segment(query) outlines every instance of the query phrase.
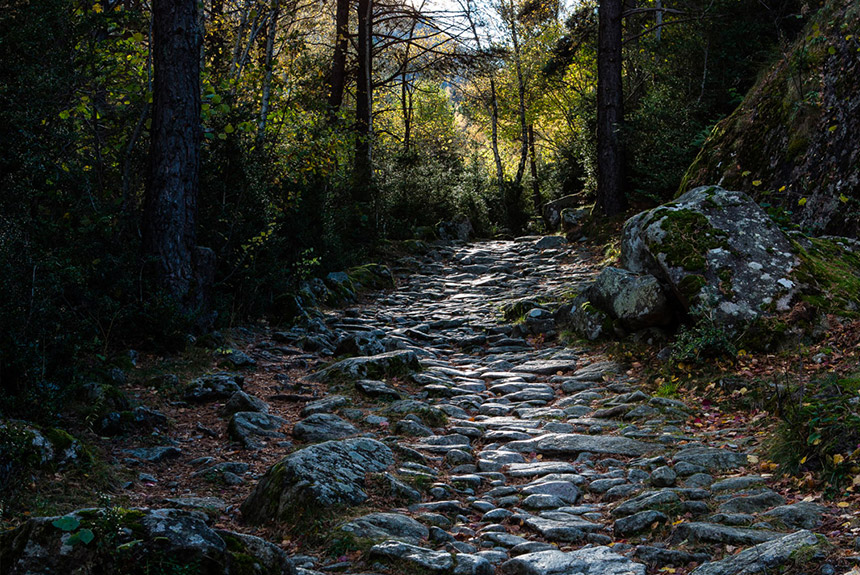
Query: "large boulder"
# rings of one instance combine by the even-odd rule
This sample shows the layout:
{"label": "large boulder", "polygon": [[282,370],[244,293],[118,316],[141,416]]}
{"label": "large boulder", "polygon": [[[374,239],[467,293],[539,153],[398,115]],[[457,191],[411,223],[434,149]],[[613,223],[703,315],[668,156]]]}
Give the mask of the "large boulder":
{"label": "large boulder", "polygon": [[62,430],[51,428],[40,428],[27,422],[16,420],[0,420],[0,490],[10,489],[14,484],[25,479],[28,474],[38,471],[56,471],[89,460],[86,451],[78,440]]}
{"label": "large boulder", "polygon": [[716,186],[695,188],[672,202],[634,216],[624,226],[621,248],[621,266],[634,273],[654,275],[670,288],[685,310],[689,311],[694,305],[701,303],[711,307],[713,320],[728,332],[737,332],[760,317],[776,312],[789,311],[793,298],[798,294],[798,285],[791,272],[801,264],[790,240],[758,205],[744,193],[726,190]]}
{"label": "large boulder", "polygon": [[444,221],[437,224],[437,231],[440,238],[445,241],[456,241],[467,242],[469,238],[474,232],[472,225],[467,216],[463,215],[457,215],[450,221]]}
{"label": "large boulder", "polygon": [[30,519],[16,529],[0,534],[0,564],[4,575],[22,575],[36,573],[62,573],[72,575],[88,573],[120,573],[135,575],[166,572],[177,565],[193,566],[193,572],[202,575],[225,575],[239,573],[253,573],[261,575],[295,575],[296,569],[284,552],[275,545],[257,537],[211,528],[206,514],[175,509],[83,509],[62,517],[40,517]]}
{"label": "large boulder", "polygon": [[365,475],[369,473],[380,473],[395,463],[394,456],[390,448],[378,441],[366,438],[357,438],[338,441],[330,441],[314,445],[292,453],[270,468],[240,508],[246,521],[257,524],[272,520],[295,522],[303,512],[314,512],[331,506],[358,505],[367,500],[368,495],[365,490]]}

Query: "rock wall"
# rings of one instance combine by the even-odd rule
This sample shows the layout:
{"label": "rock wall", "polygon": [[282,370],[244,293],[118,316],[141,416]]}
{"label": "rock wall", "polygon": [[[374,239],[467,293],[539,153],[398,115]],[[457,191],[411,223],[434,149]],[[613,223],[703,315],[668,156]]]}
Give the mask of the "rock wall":
{"label": "rock wall", "polygon": [[725,188],[744,191],[785,219],[789,219],[812,233],[857,237],[860,232],[860,34],[860,5],[854,0],[829,0],[790,49],[761,78],[735,112],[716,126],[682,182],[680,193],[701,185],[717,183]]}

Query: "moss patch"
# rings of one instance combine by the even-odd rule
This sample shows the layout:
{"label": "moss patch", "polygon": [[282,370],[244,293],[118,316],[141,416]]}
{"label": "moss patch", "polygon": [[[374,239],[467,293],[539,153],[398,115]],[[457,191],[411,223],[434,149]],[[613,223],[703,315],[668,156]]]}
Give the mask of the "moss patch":
{"label": "moss patch", "polygon": [[801,262],[792,275],[805,288],[801,298],[825,312],[855,318],[860,316],[858,305],[860,301],[860,254],[844,248],[835,240],[821,238],[808,238],[807,248],[792,239],[793,247]]}
{"label": "moss patch", "polygon": [[664,253],[667,265],[693,272],[702,271],[706,268],[707,263],[705,255],[709,250],[721,247],[727,247],[725,232],[715,229],[704,215],[690,210],[682,209],[678,210],[659,210],[654,217],[663,217],[660,228],[666,233],[659,246],[652,243],[648,246],[652,253]]}

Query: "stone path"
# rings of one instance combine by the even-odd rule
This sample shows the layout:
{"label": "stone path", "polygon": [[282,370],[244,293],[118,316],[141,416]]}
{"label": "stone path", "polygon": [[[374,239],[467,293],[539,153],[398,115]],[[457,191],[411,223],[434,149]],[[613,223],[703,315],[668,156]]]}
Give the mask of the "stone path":
{"label": "stone path", "polygon": [[[334,562],[300,556],[294,558],[302,574],[335,570],[521,575],[562,573],[643,574],[667,567],[678,568],[727,556],[697,568],[694,573],[755,573],[776,567],[818,542],[812,533],[828,510],[812,503],[791,503],[767,486],[767,478],[746,474],[747,455],[726,436],[684,433],[693,409],[676,400],[651,396],[617,364],[587,348],[565,347],[555,340],[552,313],[537,303],[579,290],[594,274],[593,255],[553,237],[523,239],[439,248],[426,257],[405,262],[421,269],[403,277],[401,286],[310,330],[298,329],[278,335],[283,340],[318,347],[325,353],[347,342],[364,357],[339,362],[310,378],[329,384],[329,397],[307,405],[293,433],[303,443],[330,441],[296,451],[282,469],[264,476],[242,510],[251,523],[288,518],[286,503],[304,498],[319,505],[362,505],[363,514],[339,528],[346,541],[362,551],[360,558]],[[500,308],[519,300],[525,321],[513,325],[500,322]],[[386,498],[373,499],[372,479],[382,472]],[[387,501],[389,507],[366,513],[378,501]],[[731,553],[754,545],[750,553]]]}

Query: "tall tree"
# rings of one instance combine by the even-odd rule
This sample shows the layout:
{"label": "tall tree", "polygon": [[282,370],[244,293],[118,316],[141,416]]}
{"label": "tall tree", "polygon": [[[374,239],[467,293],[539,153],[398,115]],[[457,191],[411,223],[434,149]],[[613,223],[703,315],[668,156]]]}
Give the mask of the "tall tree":
{"label": "tall tree", "polygon": [[358,14],[357,53],[358,59],[356,93],[356,144],[353,174],[353,198],[360,202],[369,202],[371,198],[372,162],[372,109],[373,87],[372,72],[373,4],[373,0],[358,0]]}
{"label": "tall tree", "polygon": [[198,28],[197,0],[153,0],[153,113],[151,131],[150,169],[146,193],[143,226],[143,247],[145,255],[154,259],[157,279],[185,312],[198,311],[200,292],[196,290],[199,279],[200,250],[196,246],[196,227],[200,161],[199,156],[201,137],[200,52],[201,34]]}
{"label": "tall tree", "polygon": [[329,88],[328,105],[332,118],[339,112],[343,99],[346,75],[346,64],[349,35],[349,14],[350,4],[349,0],[336,0],[335,29],[335,41],[333,58],[328,80]]}
{"label": "tall tree", "polygon": [[598,39],[597,124],[597,206],[603,215],[610,216],[623,212],[626,208],[626,199],[624,191],[623,148],[621,133],[623,117],[622,64],[622,0],[600,0],[598,10]]}

